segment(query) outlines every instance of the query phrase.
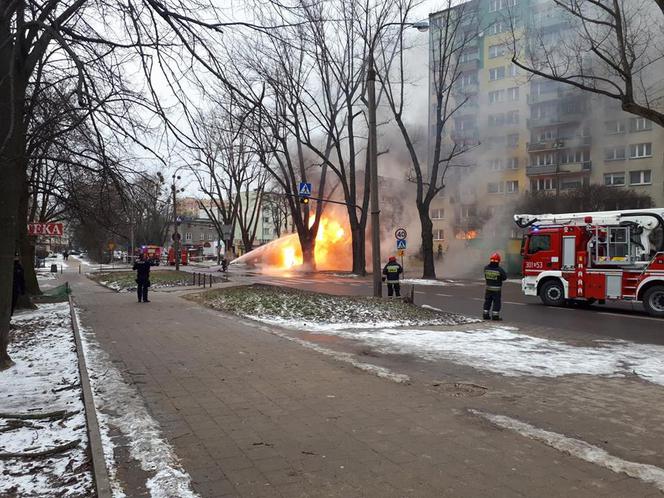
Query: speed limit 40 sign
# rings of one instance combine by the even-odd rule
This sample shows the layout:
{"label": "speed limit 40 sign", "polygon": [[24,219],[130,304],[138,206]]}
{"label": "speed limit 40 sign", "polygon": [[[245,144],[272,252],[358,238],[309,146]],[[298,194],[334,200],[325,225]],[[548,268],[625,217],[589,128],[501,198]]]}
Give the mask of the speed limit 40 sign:
{"label": "speed limit 40 sign", "polygon": [[398,240],[403,240],[407,238],[407,231],[403,228],[398,228],[395,232],[395,238]]}

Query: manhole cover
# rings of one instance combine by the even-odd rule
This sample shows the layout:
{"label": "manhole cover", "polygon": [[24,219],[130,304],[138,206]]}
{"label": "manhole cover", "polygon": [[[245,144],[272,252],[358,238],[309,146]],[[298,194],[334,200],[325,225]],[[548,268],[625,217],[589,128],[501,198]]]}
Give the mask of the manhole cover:
{"label": "manhole cover", "polygon": [[468,383],[462,383],[459,382],[455,383],[432,383],[433,387],[435,387],[437,391],[449,396],[458,397],[476,397],[484,395],[487,391],[487,388],[476,384]]}

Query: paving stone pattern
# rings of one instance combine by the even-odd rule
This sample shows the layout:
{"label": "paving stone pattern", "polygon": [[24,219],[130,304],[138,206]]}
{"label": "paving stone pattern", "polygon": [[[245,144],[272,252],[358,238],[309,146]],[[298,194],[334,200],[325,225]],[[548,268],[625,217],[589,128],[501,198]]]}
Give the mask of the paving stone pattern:
{"label": "paving stone pattern", "polygon": [[[211,312],[172,293],[151,293],[152,304],[137,304],[132,295],[114,293],[76,276],[71,276],[76,302],[84,309],[83,318],[129,382],[134,382],[153,417],[157,420],[193,482],[194,490],[204,497],[376,497],[581,496],[662,496],[654,487],[578,459],[508,431],[500,430],[467,412],[468,407],[487,409],[488,398],[459,399],[441,395],[422,382],[403,385],[379,378],[230,317]],[[131,462],[123,462],[119,477],[128,483],[133,481]]]}

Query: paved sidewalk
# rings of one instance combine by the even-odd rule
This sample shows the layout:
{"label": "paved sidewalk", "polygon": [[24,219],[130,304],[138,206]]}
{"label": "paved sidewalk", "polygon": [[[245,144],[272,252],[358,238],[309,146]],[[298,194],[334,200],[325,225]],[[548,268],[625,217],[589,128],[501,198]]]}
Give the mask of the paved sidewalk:
{"label": "paved sidewalk", "polygon": [[[171,293],[151,292],[151,304],[137,304],[133,294],[117,294],[76,275],[70,276],[77,305],[83,308],[82,323],[91,329],[130,383],[134,383],[193,481],[195,491],[206,497],[241,496],[421,497],[462,496],[662,496],[655,487],[586,462],[509,431],[503,431],[470,414],[467,409],[474,406],[485,409],[486,402],[474,404],[472,399],[443,396],[416,382],[408,386],[384,380],[238,320],[202,308]],[[120,477],[129,483],[138,479],[125,451],[118,454],[125,459]],[[130,496],[145,496],[145,491],[128,489]]]}

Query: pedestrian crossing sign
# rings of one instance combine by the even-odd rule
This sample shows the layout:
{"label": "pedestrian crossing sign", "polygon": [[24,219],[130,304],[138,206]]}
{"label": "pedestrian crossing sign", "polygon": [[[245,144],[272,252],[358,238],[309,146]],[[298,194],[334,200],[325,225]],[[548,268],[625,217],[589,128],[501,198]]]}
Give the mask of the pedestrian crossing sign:
{"label": "pedestrian crossing sign", "polygon": [[300,182],[299,185],[299,196],[302,197],[309,197],[311,196],[312,188],[312,183]]}
{"label": "pedestrian crossing sign", "polygon": [[406,239],[398,239],[396,242],[396,249],[399,250],[404,250],[407,248],[407,244]]}

